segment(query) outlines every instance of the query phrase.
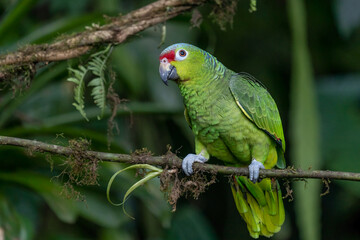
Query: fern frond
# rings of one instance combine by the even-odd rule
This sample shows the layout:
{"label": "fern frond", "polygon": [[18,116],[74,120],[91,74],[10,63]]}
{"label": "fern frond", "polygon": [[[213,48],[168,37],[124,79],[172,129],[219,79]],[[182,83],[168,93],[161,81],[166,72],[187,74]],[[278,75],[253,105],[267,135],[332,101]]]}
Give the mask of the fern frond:
{"label": "fern frond", "polygon": [[106,95],[105,84],[103,80],[99,77],[97,77],[90,81],[88,85],[89,87],[92,86],[91,96],[93,97],[95,103],[101,110],[101,115],[97,116],[98,120],[100,120],[102,117],[103,116],[106,105]]}
{"label": "fern frond", "polygon": [[110,43],[107,48],[102,51],[96,53],[90,56],[92,57],[91,61],[88,64],[88,69],[97,77],[91,80],[88,85],[89,86],[93,87],[91,94],[93,98],[96,105],[100,108],[101,112],[97,119],[101,119],[104,113],[104,111],[106,107],[106,81],[105,76],[106,64],[109,57],[112,51],[112,47]]}
{"label": "fern frond", "polygon": [[68,69],[73,75],[73,77],[68,77],[67,81],[75,83],[76,85],[74,89],[74,98],[75,102],[72,104],[80,113],[87,121],[89,121],[84,110],[84,102],[85,82],[85,77],[88,71],[84,66],[80,65],[79,64],[79,69],[74,69],[70,67]]}

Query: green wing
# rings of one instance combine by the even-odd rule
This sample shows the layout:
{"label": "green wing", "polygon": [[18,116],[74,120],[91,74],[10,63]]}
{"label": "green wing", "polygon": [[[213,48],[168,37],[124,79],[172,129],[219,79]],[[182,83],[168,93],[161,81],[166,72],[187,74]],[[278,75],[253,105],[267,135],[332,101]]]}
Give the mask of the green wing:
{"label": "green wing", "polygon": [[263,85],[255,78],[249,74],[245,73],[240,73],[231,77],[230,84],[230,89],[234,98],[235,98],[236,102],[244,114],[260,128],[270,135],[282,148],[283,152],[285,151],[285,142],[283,130],[281,120],[277,106],[275,102],[269,93]]}
{"label": "green wing", "polygon": [[191,129],[192,129],[192,126],[190,118],[187,111],[186,106],[184,109],[184,116],[186,121]]}

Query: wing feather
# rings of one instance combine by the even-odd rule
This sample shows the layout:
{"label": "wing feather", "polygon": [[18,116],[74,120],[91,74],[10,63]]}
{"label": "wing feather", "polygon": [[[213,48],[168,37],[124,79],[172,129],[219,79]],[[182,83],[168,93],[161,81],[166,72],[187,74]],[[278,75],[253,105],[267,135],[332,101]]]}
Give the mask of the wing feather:
{"label": "wing feather", "polygon": [[188,124],[190,128],[191,130],[192,128],[192,126],[190,118],[187,111],[186,106],[184,109],[184,115],[185,119]]}
{"label": "wing feather", "polygon": [[285,142],[283,130],[280,115],[277,106],[275,102],[267,90],[264,85],[255,78],[249,74],[245,73],[240,73],[233,76],[230,81],[230,89],[234,98],[239,107],[246,116],[247,117],[256,124],[256,126],[263,130],[271,136],[281,147],[284,152],[285,150]]}

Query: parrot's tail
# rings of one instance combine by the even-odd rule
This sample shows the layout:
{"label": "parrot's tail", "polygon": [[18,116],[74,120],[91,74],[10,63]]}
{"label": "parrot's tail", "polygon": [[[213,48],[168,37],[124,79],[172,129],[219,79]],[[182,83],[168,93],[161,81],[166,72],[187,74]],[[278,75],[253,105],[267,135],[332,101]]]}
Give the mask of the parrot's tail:
{"label": "parrot's tail", "polygon": [[235,177],[232,186],[231,186],[236,206],[240,214],[245,221],[251,237],[258,238],[260,235],[270,237],[275,233],[279,232],[285,219],[285,214],[280,186],[276,180],[267,178],[263,179],[260,183],[253,184],[247,177],[242,176]]}

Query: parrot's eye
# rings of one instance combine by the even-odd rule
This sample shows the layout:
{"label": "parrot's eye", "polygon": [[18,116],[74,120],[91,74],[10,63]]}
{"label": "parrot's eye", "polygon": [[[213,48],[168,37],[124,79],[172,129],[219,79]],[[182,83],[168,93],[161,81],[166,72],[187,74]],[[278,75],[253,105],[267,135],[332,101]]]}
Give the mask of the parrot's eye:
{"label": "parrot's eye", "polygon": [[186,54],[185,50],[180,50],[179,53],[180,56],[182,57],[186,56]]}
{"label": "parrot's eye", "polygon": [[177,50],[176,56],[176,60],[179,61],[184,60],[187,56],[188,54],[186,50],[182,49],[181,48],[178,52]]}

